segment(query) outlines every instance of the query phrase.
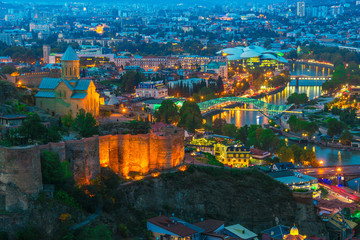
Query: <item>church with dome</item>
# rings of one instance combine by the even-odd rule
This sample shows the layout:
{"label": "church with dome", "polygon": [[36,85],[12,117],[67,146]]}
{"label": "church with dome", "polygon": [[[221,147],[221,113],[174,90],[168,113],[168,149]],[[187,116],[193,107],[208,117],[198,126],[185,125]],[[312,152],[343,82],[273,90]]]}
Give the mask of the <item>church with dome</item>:
{"label": "church with dome", "polygon": [[64,115],[71,114],[74,119],[77,113],[80,109],[84,109],[85,111],[90,113],[95,117],[99,115],[99,95],[96,91],[95,83],[89,79],[80,79],[80,60],[76,53],[70,45],[61,58],[61,78],[43,78],[39,87],[39,91],[35,96],[36,102],[36,106],[46,111],[54,116],[57,115],[63,116]]}
{"label": "church with dome", "polygon": [[291,228],[290,233],[291,234],[285,235],[284,236],[283,240],[302,240],[306,239],[306,236],[304,235],[300,235],[299,232],[298,228],[295,225]]}

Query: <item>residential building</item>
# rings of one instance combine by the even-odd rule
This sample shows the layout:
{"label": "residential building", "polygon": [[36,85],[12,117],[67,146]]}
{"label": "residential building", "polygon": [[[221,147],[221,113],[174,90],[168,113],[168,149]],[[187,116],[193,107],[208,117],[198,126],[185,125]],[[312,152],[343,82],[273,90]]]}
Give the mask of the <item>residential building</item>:
{"label": "residential building", "polygon": [[163,98],[168,97],[168,89],[165,84],[164,85],[162,81],[158,81],[154,82],[142,82],[138,84],[135,91],[136,93],[136,97],[143,97],[150,98],[148,97],[157,98]]}
{"label": "residential building", "polygon": [[272,165],[271,170],[275,171],[290,170],[295,169],[295,167],[293,163],[291,162],[284,162],[280,163],[276,163]]}
{"label": "residential building", "polygon": [[290,233],[290,227],[288,227],[283,225],[280,225],[267,229],[261,232],[262,236],[262,240],[283,240],[285,235],[286,235]]}
{"label": "residential building", "polygon": [[314,190],[318,189],[318,180],[317,178],[306,175],[288,170],[285,170],[281,171],[269,172],[268,175],[278,181],[286,185],[291,189],[299,189]]}
{"label": "residential building", "polygon": [[93,81],[88,79],[80,79],[79,64],[80,60],[70,45],[61,59],[61,65],[62,69],[61,74],[61,78],[45,78],[40,82],[39,91],[35,96],[36,100],[36,106],[54,115],[56,114],[65,115],[70,113],[74,119],[77,113],[81,108],[97,117],[99,114],[99,95],[96,91],[95,85]]}
{"label": "residential building", "polygon": [[49,62],[49,60],[51,49],[50,45],[43,45],[43,62],[44,64],[48,64]]}
{"label": "residential building", "polygon": [[305,10],[306,12],[305,6],[305,2],[297,2],[297,16],[302,17],[306,16],[305,15]]}
{"label": "residential building", "polygon": [[24,114],[13,114],[9,115],[6,115],[0,116],[0,126],[7,127],[20,126],[25,119],[26,119],[26,115]]}
{"label": "residential building", "polygon": [[236,224],[231,226],[225,227],[224,233],[229,236],[236,238],[238,238],[244,240],[248,240],[257,239],[257,234],[251,231],[239,224]]}
{"label": "residential building", "polygon": [[345,240],[352,239],[355,233],[354,229],[358,224],[349,220],[344,217],[342,213],[338,212],[338,213],[334,214],[328,218],[328,221],[326,221],[326,227],[329,232],[329,239],[334,239]]}
{"label": "residential building", "polygon": [[229,166],[238,168],[245,167],[249,167],[251,156],[251,152],[249,147],[241,146],[233,145],[235,146],[228,146],[221,144],[214,144],[214,150],[215,156],[218,160],[224,164]]}
{"label": "residential building", "polygon": [[162,240],[180,239],[197,240],[201,240],[200,235],[204,230],[194,225],[185,222],[181,220],[180,222],[177,220],[164,216],[158,216],[147,220],[147,229],[152,232],[155,239]]}

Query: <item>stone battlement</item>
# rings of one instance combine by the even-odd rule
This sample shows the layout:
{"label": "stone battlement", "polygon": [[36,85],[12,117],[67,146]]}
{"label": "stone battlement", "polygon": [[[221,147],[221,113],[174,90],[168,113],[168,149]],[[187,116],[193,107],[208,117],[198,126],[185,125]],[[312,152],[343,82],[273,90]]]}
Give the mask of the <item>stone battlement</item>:
{"label": "stone battlement", "polygon": [[[53,143],[38,146],[14,147],[9,148],[5,147],[0,147],[0,210],[3,208],[9,211],[14,205],[26,210],[27,205],[21,202],[20,193],[35,195],[42,189],[42,180],[40,154],[45,150],[57,152],[61,161],[68,161],[75,180],[78,184],[86,184],[100,173],[101,167],[109,167],[120,176],[126,177],[133,172],[144,175],[156,170],[163,170],[172,168],[180,164],[184,157],[184,130],[176,128],[173,134],[168,134],[161,136],[153,133],[134,135],[117,135],[95,136],[78,140],[71,140],[63,142]],[[9,191],[10,186],[19,191]]]}

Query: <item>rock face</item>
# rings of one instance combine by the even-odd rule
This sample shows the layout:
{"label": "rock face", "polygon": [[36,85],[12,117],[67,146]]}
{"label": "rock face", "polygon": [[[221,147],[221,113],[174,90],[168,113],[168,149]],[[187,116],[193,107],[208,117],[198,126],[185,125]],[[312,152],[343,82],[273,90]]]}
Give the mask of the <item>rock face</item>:
{"label": "rock face", "polygon": [[[145,219],[161,214],[170,216],[174,213],[178,217],[191,222],[196,222],[203,218],[211,218],[225,220],[228,225],[238,223],[258,233],[277,224],[292,226],[300,221],[302,233],[312,235],[325,231],[322,222],[316,217],[313,205],[306,206],[313,209],[298,218],[300,204],[295,201],[289,189],[271,178],[255,170],[246,170],[234,172],[213,168],[195,169],[190,168],[186,173],[166,174],[154,179],[148,179],[141,182],[128,185],[121,188],[123,198],[115,199],[121,202],[115,216],[127,216],[123,218],[119,217],[122,222],[136,221],[141,222],[136,216],[143,213]],[[312,221],[306,225],[307,218]]]}

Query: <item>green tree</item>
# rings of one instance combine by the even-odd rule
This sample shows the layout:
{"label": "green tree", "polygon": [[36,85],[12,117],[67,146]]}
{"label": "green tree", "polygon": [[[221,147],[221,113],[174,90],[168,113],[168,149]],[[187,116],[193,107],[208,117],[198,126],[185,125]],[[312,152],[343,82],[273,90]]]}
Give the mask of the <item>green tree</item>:
{"label": "green tree", "polygon": [[301,157],[303,149],[304,148],[302,148],[296,144],[292,144],[294,145],[290,145],[292,146],[290,147],[293,153],[294,157],[294,161],[296,164],[300,164],[301,162]]}
{"label": "green tree", "polygon": [[139,71],[127,71],[120,79],[120,87],[123,92],[131,93],[135,92],[135,87],[141,82],[143,82],[147,80],[145,75]]}
{"label": "green tree", "polygon": [[214,132],[214,133],[218,134],[222,134],[222,127],[226,125],[226,120],[225,120],[221,118],[216,118],[218,119],[215,119],[213,123],[212,128]]}
{"label": "green tree", "polygon": [[66,178],[71,177],[71,173],[68,167],[68,164],[64,163],[61,162],[59,156],[56,152],[53,152],[45,150],[41,155],[41,164],[42,176],[42,180],[44,184],[53,184],[57,185],[62,184],[65,180]]}
{"label": "green tree", "polygon": [[225,125],[221,128],[222,132],[223,135],[231,137],[235,137],[237,131],[237,127],[233,124],[227,124]]}
{"label": "green tree", "polygon": [[64,126],[69,129],[71,127],[73,123],[73,119],[71,114],[69,113],[65,115],[61,118],[61,121],[63,125]]}
{"label": "green tree", "polygon": [[344,129],[345,127],[345,125],[341,122],[339,121],[335,118],[331,118],[328,120],[327,127],[328,127],[327,134],[328,135],[332,137],[334,137],[336,135],[340,135]]}
{"label": "green tree", "polygon": [[289,104],[293,104],[297,105],[306,103],[308,100],[308,96],[304,93],[299,94],[295,92],[296,93],[293,93],[288,97],[287,102]]}
{"label": "green tree", "polygon": [[72,124],[74,130],[78,132],[82,137],[90,137],[96,134],[98,134],[98,128],[96,119],[95,119],[91,113],[86,113],[84,109],[80,109],[75,119],[74,118],[73,126]]}
{"label": "green tree", "polygon": [[7,64],[1,68],[1,73],[4,74],[11,74],[17,71],[17,69],[15,68],[16,67],[10,64]]}
{"label": "green tree", "polygon": [[198,105],[195,102],[191,101],[187,101],[183,103],[183,105],[180,110],[180,117],[179,126],[183,127],[187,130],[191,132],[194,132],[196,128],[201,128],[202,126],[202,120],[203,120],[201,112]]}
{"label": "green tree", "polygon": [[281,162],[289,162],[296,159],[294,159],[294,154],[291,148],[284,146],[282,146],[279,151],[278,154],[279,158]]}
{"label": "green tree", "polygon": [[98,225],[94,227],[86,227],[80,235],[79,239],[98,240],[111,240],[112,238],[111,231],[104,225]]}
{"label": "green tree", "polygon": [[342,133],[340,137],[341,143],[344,145],[350,145],[353,138],[353,136],[349,130],[347,129],[345,129]]}
{"label": "green tree", "polygon": [[159,108],[155,113],[156,120],[159,122],[163,122],[168,124],[173,123],[177,123],[179,120],[179,112],[177,107],[173,101],[171,100],[164,100]]}
{"label": "green tree", "polygon": [[236,137],[236,139],[240,140],[243,144],[247,145],[248,139],[247,140],[248,136],[249,132],[248,133],[249,129],[249,126],[248,125],[244,125],[246,126],[241,127],[237,130]]}

